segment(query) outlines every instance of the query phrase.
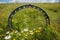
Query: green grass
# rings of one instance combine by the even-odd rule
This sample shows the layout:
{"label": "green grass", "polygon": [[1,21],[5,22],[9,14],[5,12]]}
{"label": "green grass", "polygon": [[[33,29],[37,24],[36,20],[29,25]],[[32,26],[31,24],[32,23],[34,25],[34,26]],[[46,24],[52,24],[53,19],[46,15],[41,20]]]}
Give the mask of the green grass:
{"label": "green grass", "polygon": [[[36,38],[37,39],[38,38],[40,40],[60,40],[60,4],[59,3],[51,4],[42,4],[38,3],[40,4],[32,4],[38,6],[46,11],[48,15],[50,18],[50,22],[51,24],[47,27],[45,27],[45,18],[41,12],[36,10],[32,8],[26,8],[22,10],[17,12],[14,16],[12,20],[13,24],[13,27],[18,30],[20,31],[16,33],[13,33],[16,31],[14,31],[9,34],[12,36],[11,40],[16,39],[16,40],[20,40],[24,39],[25,35],[28,35],[27,39],[25,40],[32,40]],[[25,5],[23,4],[0,4],[0,40],[4,40],[4,38],[6,35],[6,33],[9,29],[9,27],[7,27],[8,22],[8,18],[11,12],[18,7],[22,5]],[[27,29],[27,27],[29,31],[28,30],[28,32],[25,32],[21,34],[23,35],[20,35],[22,30],[26,29],[25,28]],[[29,32],[30,30],[34,31],[33,32],[33,36],[32,34],[31,36]],[[40,30],[37,28],[41,27],[41,29]],[[43,30],[44,29],[46,30]],[[43,32],[42,33],[42,31],[43,31]],[[36,36],[36,37],[35,38],[35,36]]]}

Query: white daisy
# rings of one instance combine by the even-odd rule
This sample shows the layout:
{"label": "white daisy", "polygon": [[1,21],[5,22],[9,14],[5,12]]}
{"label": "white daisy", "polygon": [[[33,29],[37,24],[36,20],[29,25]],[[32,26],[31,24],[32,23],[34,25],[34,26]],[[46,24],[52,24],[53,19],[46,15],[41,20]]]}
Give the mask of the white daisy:
{"label": "white daisy", "polygon": [[21,33],[25,32],[23,31],[22,29]]}
{"label": "white daisy", "polygon": [[8,34],[9,34],[9,30],[8,32],[5,33]]}
{"label": "white daisy", "polygon": [[17,31],[16,29],[15,33],[19,32]]}
{"label": "white daisy", "polygon": [[39,29],[42,29],[42,27],[39,27]]}
{"label": "white daisy", "polygon": [[6,40],[9,40],[11,37],[9,34],[7,37],[6,35],[4,39]]}
{"label": "white daisy", "polygon": [[35,32],[32,31],[29,31],[31,35]]}
{"label": "white daisy", "polygon": [[23,30],[26,31],[24,32],[28,31],[28,28],[27,28]]}

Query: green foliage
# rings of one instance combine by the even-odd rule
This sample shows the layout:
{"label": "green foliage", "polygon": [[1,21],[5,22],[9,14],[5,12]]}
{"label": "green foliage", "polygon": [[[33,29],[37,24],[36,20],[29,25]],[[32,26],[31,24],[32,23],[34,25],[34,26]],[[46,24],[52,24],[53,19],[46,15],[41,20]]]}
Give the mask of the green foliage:
{"label": "green foliage", "polygon": [[[13,23],[13,26],[16,30],[14,30],[8,34],[11,35],[11,39],[10,40],[60,40],[60,29],[59,29],[60,27],[59,26],[60,26],[60,19],[59,16],[60,16],[60,4],[56,3],[56,4],[33,4],[42,8],[45,10],[50,18],[50,22],[52,23],[49,25],[48,26],[45,26],[46,23],[45,23],[45,18],[42,13],[32,8],[26,8],[22,10],[17,12],[16,13],[14,16],[12,20]],[[10,14],[16,8],[23,4],[0,4],[0,40],[4,40],[4,38],[6,36],[6,33],[9,30],[9,27],[7,27],[7,23],[8,23],[8,18]],[[16,30],[18,30],[16,31]],[[20,31],[18,32],[18,31]],[[25,31],[24,31],[25,30]]]}

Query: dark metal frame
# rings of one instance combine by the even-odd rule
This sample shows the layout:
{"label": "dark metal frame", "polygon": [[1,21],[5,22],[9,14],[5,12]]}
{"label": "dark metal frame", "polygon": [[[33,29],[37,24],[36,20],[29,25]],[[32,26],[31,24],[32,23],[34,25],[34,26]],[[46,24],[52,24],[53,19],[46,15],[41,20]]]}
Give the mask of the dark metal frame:
{"label": "dark metal frame", "polygon": [[43,16],[44,16],[46,21],[46,25],[50,24],[50,20],[49,17],[46,12],[42,9],[40,7],[29,4],[28,5],[24,5],[19,7],[12,11],[12,12],[9,16],[8,21],[8,25],[10,28],[10,30],[14,30],[14,28],[12,26],[12,20],[13,16],[17,13],[16,12],[25,8],[29,8],[30,7],[35,9],[41,12],[42,12]]}

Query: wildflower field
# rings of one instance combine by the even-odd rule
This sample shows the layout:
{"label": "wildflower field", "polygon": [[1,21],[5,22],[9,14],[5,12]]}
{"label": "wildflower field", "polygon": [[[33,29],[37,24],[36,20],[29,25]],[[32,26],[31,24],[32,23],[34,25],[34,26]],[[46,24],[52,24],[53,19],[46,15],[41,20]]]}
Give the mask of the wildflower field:
{"label": "wildflower field", "polygon": [[12,22],[12,23],[14,30],[12,31],[10,31],[10,27],[6,25],[8,25],[8,18],[11,12],[18,7],[22,5],[25,5],[23,4],[15,3],[17,4],[0,4],[0,40],[4,40],[7,35],[8,37],[6,38],[11,37],[9,40],[60,40],[60,3],[56,3],[52,4],[53,3],[49,4],[47,3],[43,4],[37,3],[39,4],[32,4],[35,5],[41,8],[46,11],[46,12],[48,15],[50,19],[50,25],[46,26],[48,27],[45,26],[46,24],[45,18],[41,12],[33,8],[25,8],[17,12],[16,13],[13,17]]}

